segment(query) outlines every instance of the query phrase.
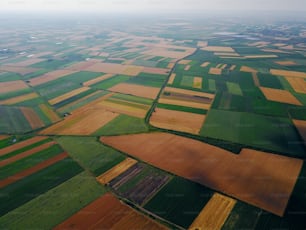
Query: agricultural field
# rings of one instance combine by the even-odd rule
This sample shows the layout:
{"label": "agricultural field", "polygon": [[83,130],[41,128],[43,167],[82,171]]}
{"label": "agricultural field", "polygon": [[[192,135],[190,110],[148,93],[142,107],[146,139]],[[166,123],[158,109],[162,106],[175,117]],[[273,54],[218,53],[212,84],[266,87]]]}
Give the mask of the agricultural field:
{"label": "agricultural field", "polygon": [[146,15],[126,18],[123,14],[116,18],[103,14],[86,16],[78,14],[47,19],[47,15],[36,16],[8,15],[0,13],[0,21],[0,229],[82,229],[86,228],[121,229],[211,229],[234,230],[290,229],[305,230],[306,206],[306,165],[306,28],[305,19],[292,16],[292,20],[278,19],[270,14],[268,24],[262,15],[256,19],[220,17],[205,14],[182,17],[150,17]]}

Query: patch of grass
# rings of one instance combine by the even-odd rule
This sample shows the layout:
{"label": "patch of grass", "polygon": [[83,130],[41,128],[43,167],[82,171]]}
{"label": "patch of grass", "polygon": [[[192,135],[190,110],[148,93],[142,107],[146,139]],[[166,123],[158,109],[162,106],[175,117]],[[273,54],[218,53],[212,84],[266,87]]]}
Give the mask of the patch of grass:
{"label": "patch of grass", "polygon": [[11,211],[20,206],[44,193],[67,180],[74,176],[82,171],[82,168],[75,162],[71,158],[67,158],[46,168],[40,171],[25,178],[3,188],[1,190],[0,203],[1,201],[0,214],[1,216]]}
{"label": "patch of grass", "polygon": [[181,84],[181,86],[192,88],[193,86],[193,78],[192,76],[188,76],[184,75],[182,78],[182,80],[180,84]]}
{"label": "patch of grass", "polygon": [[278,89],[283,89],[282,85],[280,81],[277,77],[270,74],[268,74],[258,73],[257,76],[259,80],[261,86],[264,87]]}
{"label": "patch of grass", "polygon": [[1,217],[0,218],[0,228],[17,229],[29,229],[34,227],[40,229],[51,229],[62,222],[87,205],[105,193],[105,188],[96,182],[95,178],[90,176],[87,172],[83,172],[41,195]]}
{"label": "patch of grass", "polygon": [[122,100],[129,101],[141,104],[147,105],[151,105],[153,102],[153,100],[151,99],[144,98],[131,95],[117,93],[110,97],[111,98],[118,99]]}
{"label": "patch of grass", "polygon": [[179,177],[174,177],[171,181],[160,190],[144,207],[144,208],[165,219],[185,228],[188,228],[193,221],[197,216],[204,206],[209,200],[213,194],[213,191],[205,187],[190,181],[184,179]]}
{"label": "patch of grass", "polygon": [[57,141],[69,154],[73,158],[83,167],[93,173],[97,176],[101,174],[111,168],[125,159],[125,156],[118,152],[110,148],[105,146],[101,143],[98,142],[96,138],[92,137],[58,137]]}
{"label": "patch of grass", "polygon": [[237,83],[230,82],[226,82],[226,87],[227,85],[228,92],[234,95],[242,96],[243,94],[239,84]]}
{"label": "patch of grass", "polygon": [[161,87],[164,83],[167,77],[166,75],[154,74],[144,73],[140,73],[138,76],[130,78],[127,82],[128,83],[143,85],[145,86],[158,87],[158,88]]}
{"label": "patch of grass", "polygon": [[21,76],[19,74],[15,73],[2,73],[4,74],[0,74],[0,82],[4,82],[13,81],[20,80],[21,78]]}
{"label": "patch of grass", "polygon": [[133,117],[126,115],[122,114],[117,117],[113,120],[97,131],[96,130],[95,135],[113,135],[126,134],[141,133],[148,132],[149,128],[146,124],[144,120],[144,119]]}

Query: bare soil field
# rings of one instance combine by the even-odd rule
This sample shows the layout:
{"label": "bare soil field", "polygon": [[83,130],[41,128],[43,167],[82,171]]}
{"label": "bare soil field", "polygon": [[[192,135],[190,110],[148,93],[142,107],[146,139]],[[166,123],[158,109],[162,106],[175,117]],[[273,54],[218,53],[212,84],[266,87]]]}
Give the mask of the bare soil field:
{"label": "bare soil field", "polygon": [[228,53],[222,52],[215,52],[214,55],[219,56],[226,56],[235,57],[239,57],[241,56],[237,53],[233,52]]}
{"label": "bare soil field", "polygon": [[252,76],[254,83],[255,86],[260,87],[260,83],[256,72],[252,72]]}
{"label": "bare soil field", "polygon": [[14,64],[15,66],[19,66],[24,67],[28,66],[41,62],[45,61],[45,59],[35,58],[28,58],[30,59],[21,62],[15,63]]}
{"label": "bare soil field", "polygon": [[[98,63],[97,61],[90,59],[92,60],[81,62],[79,62],[75,64],[71,65],[66,68],[68,71],[68,69],[74,71],[81,71],[88,68],[93,65],[97,63]],[[100,60],[99,62],[100,63]]]}
{"label": "bare soil field", "polygon": [[190,96],[194,96],[201,97],[205,98],[214,99],[215,95],[213,94],[201,92],[189,90],[182,89],[170,87],[166,87],[164,90],[164,92],[176,93],[183,94]]}
{"label": "bare soil field", "polygon": [[39,77],[38,77],[31,79],[30,78],[30,82],[31,86],[35,86],[40,85],[44,83],[58,79],[71,74],[78,72],[79,71],[65,70],[54,70],[56,71],[49,72]]}
{"label": "bare soil field", "polygon": [[4,140],[10,137],[7,135],[0,135],[0,141],[3,140]]}
{"label": "bare soil field", "polygon": [[205,62],[200,66],[202,67],[206,67],[211,63],[209,62]]}
{"label": "bare soil field", "polygon": [[287,77],[286,78],[286,79],[294,90],[299,93],[301,93],[306,94],[306,82],[305,80],[301,78]]}
{"label": "bare soil field", "polygon": [[20,90],[25,89],[29,88],[28,87],[27,85],[24,81],[18,80],[16,81],[4,82],[0,82],[0,94],[2,94],[6,93]]}
{"label": "bare soil field", "polygon": [[160,90],[159,88],[152,87],[139,85],[133,84],[124,83],[120,83],[108,89],[110,91],[117,92],[125,94],[130,94],[136,96],[152,99],[155,99],[157,96]]}
{"label": "bare soil field", "polygon": [[23,152],[7,159],[3,160],[0,162],[0,166],[2,167],[9,164],[17,161],[24,158],[34,154],[38,152],[46,149],[50,147],[55,144],[57,143],[53,142],[49,142],[44,144],[43,144],[37,147],[35,147],[29,150]]}
{"label": "bare soil field", "polygon": [[305,80],[306,76],[306,73],[302,72],[293,71],[281,70],[275,69],[271,69],[270,72],[273,75],[277,75],[287,77],[291,77],[304,78]]}
{"label": "bare soil field", "polygon": [[233,199],[217,193],[216,192],[213,196],[205,206],[201,212],[191,225],[189,228],[189,230],[205,229],[220,230],[234,207],[237,201]]}
{"label": "bare soil field", "polygon": [[5,179],[0,181],[0,188],[2,188],[6,186],[22,179],[37,172],[62,160],[69,156],[67,153],[63,153],[56,156],[42,162],[32,167],[14,175]]}
{"label": "bare soil field", "polygon": [[209,73],[209,74],[220,75],[222,74],[222,69],[216,68],[210,68]]}
{"label": "bare soil field", "polygon": [[294,66],[298,64],[293,61],[276,61],[275,63],[280,65],[287,66]]}
{"label": "bare soil field", "polygon": [[185,71],[189,71],[191,67],[190,65],[186,65],[184,69]]}
{"label": "bare soil field", "polygon": [[50,103],[48,104],[54,105],[63,101],[67,99],[77,95],[86,91],[90,89],[89,87],[81,87],[83,88],[79,88],[75,90],[73,90],[65,94],[59,96],[48,101]]}
{"label": "bare soil field", "polygon": [[216,46],[207,46],[203,48],[201,48],[201,50],[215,52],[231,52],[235,53],[235,51],[232,47]]}
{"label": "bare soil field", "polygon": [[178,64],[187,65],[191,62],[192,62],[192,60],[188,60],[184,59],[180,61],[179,60]]}
{"label": "bare soil field", "polygon": [[276,55],[246,55],[248,56],[244,56],[244,58],[250,59],[254,59],[269,58],[278,58],[278,56]]}
{"label": "bare soil field", "polygon": [[174,82],[176,75],[175,73],[172,73],[169,79],[168,84],[172,85]]}
{"label": "bare soil field", "polygon": [[302,160],[287,157],[248,149],[243,149],[239,155],[234,154],[217,147],[191,139],[170,134],[164,133],[151,133],[149,134],[127,135],[122,136],[104,137],[100,138],[102,142],[162,169],[183,177],[189,179],[226,194],[273,213],[280,216],[284,214],[286,207],[303,164]]}
{"label": "bare soil field", "polygon": [[289,91],[276,89],[261,87],[260,88],[260,89],[265,96],[267,100],[269,100],[284,103],[296,105],[300,105],[301,106],[302,104],[298,99],[293,96]]}
{"label": "bare soil field", "polygon": [[156,74],[167,75],[169,73],[169,69],[162,68],[152,67],[144,67],[142,71],[146,73]]}
{"label": "bare soil field", "polygon": [[109,170],[96,178],[101,184],[105,185],[118,176],[123,173],[137,163],[137,161],[131,158],[126,158],[126,159]]}
{"label": "bare soil field", "polygon": [[90,109],[88,110],[84,110],[79,112],[75,112],[62,121],[51,126],[44,130],[40,132],[43,135],[48,135],[52,134],[57,135],[89,135],[93,133],[117,117],[119,114],[102,109]]}
{"label": "bare soil field", "polygon": [[126,65],[111,63],[96,63],[86,68],[82,69],[83,70],[95,72],[101,72],[109,74],[121,74],[131,76],[137,76],[143,69],[143,67],[136,66],[130,65]]}
{"label": "bare soil field", "polygon": [[24,107],[19,108],[29,123],[32,129],[34,130],[45,126],[43,122],[40,118],[35,112],[33,109]]}
{"label": "bare soil field", "polygon": [[208,110],[209,108],[210,110],[211,104],[210,102],[204,103],[200,101],[196,102],[190,101],[188,101],[188,98],[184,97],[168,97],[162,96],[164,97],[160,98],[158,102],[163,104],[167,104],[174,105],[190,107],[193,108],[204,109]]}
{"label": "bare soil field", "polygon": [[102,81],[110,78],[114,76],[113,74],[106,74],[104,75],[96,78],[83,83],[83,87],[84,86],[88,87]]}
{"label": "bare soil field", "polygon": [[306,145],[306,121],[302,120],[293,120],[293,122],[298,131],[300,135],[304,141],[304,145]]}
{"label": "bare soil field", "polygon": [[24,75],[38,71],[40,69],[28,67],[21,67],[9,65],[3,65],[1,66],[0,67],[0,71],[11,72],[16,73],[20,73],[18,74]]}
{"label": "bare soil field", "polygon": [[257,73],[258,71],[257,70],[247,66],[242,66],[240,69],[241,73],[242,72]]}
{"label": "bare soil field", "polygon": [[0,149],[0,156],[2,156],[14,151],[22,148],[33,144],[39,142],[48,138],[49,137],[38,136],[22,141],[13,145]]}
{"label": "bare soil field", "polygon": [[38,97],[40,96],[38,94],[33,92],[33,93],[26,94],[19,96],[4,100],[0,101],[0,104],[3,105],[11,105],[21,102],[37,98]]}
{"label": "bare soil field", "polygon": [[54,228],[54,230],[69,229],[108,229],[117,230],[128,229],[145,229],[149,230],[158,229],[168,229],[163,226],[143,215],[137,212],[125,204],[109,193],[99,198]]}
{"label": "bare soil field", "polygon": [[203,125],[206,116],[187,112],[177,111],[164,109],[156,108],[150,119],[150,124],[157,127],[167,129],[185,132],[195,134],[199,134],[200,130]]}

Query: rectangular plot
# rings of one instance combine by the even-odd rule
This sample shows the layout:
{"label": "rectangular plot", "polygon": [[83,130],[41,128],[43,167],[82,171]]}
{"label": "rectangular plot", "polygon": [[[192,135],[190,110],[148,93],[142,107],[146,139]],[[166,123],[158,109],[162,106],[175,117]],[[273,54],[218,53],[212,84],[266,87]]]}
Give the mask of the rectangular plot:
{"label": "rectangular plot", "polygon": [[34,130],[45,126],[43,122],[40,118],[35,112],[33,109],[24,107],[19,108],[29,123],[32,129]]}
{"label": "rectangular plot", "polygon": [[27,101],[33,99],[38,98],[39,96],[38,94],[33,92],[33,93],[26,94],[19,96],[4,100],[0,101],[0,104],[5,105],[11,105],[21,102]]}
{"label": "rectangular plot", "polygon": [[26,89],[28,88],[28,86],[24,81],[18,80],[16,81],[4,82],[0,82],[0,94],[3,94],[15,91]]}
{"label": "rectangular plot", "polygon": [[91,88],[87,87],[81,87],[83,88],[79,88],[69,92],[65,94],[52,99],[48,101],[50,103],[48,104],[54,105],[70,98],[84,92],[89,90]]}
{"label": "rectangular plot", "polygon": [[243,94],[239,84],[237,83],[230,82],[226,82],[227,88],[229,92],[230,93],[235,95],[242,96]]}

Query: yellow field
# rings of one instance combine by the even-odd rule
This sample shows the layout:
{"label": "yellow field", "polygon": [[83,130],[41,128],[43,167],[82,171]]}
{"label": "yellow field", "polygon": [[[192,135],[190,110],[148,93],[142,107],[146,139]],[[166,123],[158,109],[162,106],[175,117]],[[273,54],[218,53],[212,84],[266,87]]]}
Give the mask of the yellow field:
{"label": "yellow field", "polygon": [[200,66],[202,67],[206,67],[211,63],[209,62],[205,62]]}
{"label": "yellow field", "polygon": [[281,70],[275,69],[271,69],[270,72],[271,74],[276,75],[288,77],[295,77],[302,78],[306,78],[306,73],[302,72],[293,71]]}
{"label": "yellow field", "polygon": [[168,84],[172,85],[175,79],[176,75],[175,73],[172,73],[169,79]]}
{"label": "yellow field", "polygon": [[220,75],[222,74],[222,69],[216,68],[210,68],[209,73],[209,74]]}
{"label": "yellow field", "polygon": [[186,65],[184,69],[185,71],[189,71],[191,67],[190,65]]}
{"label": "yellow field", "polygon": [[53,122],[56,122],[60,120],[60,117],[50,108],[46,105],[45,104],[41,104],[40,106],[39,104],[39,107],[48,118],[50,120]]}
{"label": "yellow field", "polygon": [[298,65],[293,61],[277,61],[275,63],[279,64],[280,65],[287,66],[291,66]]}
{"label": "yellow field", "polygon": [[279,56],[275,55],[248,55],[243,57],[250,59],[265,58],[276,58]]}
{"label": "yellow field", "polygon": [[101,76],[83,83],[83,86],[87,86],[87,87],[95,84],[99,82],[110,78],[114,76],[113,74],[106,74],[102,76]]}
{"label": "yellow field", "polygon": [[236,200],[217,193],[216,192],[213,196],[205,206],[198,216],[194,221],[189,228],[191,230],[207,229],[210,230],[217,230],[221,229],[236,203]]}
{"label": "yellow field", "polygon": [[79,88],[75,90],[74,90],[62,95],[48,101],[50,103],[48,104],[54,105],[63,101],[79,94],[89,90],[91,88],[87,87],[81,87],[83,88]]}
{"label": "yellow field", "polygon": [[216,46],[208,46],[200,49],[206,51],[219,52],[235,52],[235,50],[234,49],[230,47]]}
{"label": "yellow field", "polygon": [[193,87],[196,88],[201,89],[202,87],[202,78],[200,77],[194,77],[193,82]]}
{"label": "yellow field", "polygon": [[133,76],[137,76],[143,69],[143,67],[137,66],[131,66],[133,65],[129,66],[125,69],[123,73],[124,75]]}
{"label": "yellow field", "polygon": [[286,79],[294,90],[299,93],[301,93],[306,94],[306,81],[304,79],[300,78],[286,77]]}
{"label": "yellow field", "polygon": [[241,56],[237,53],[233,52],[228,53],[220,52],[215,52],[214,55],[219,56],[228,56],[235,57],[239,57]]}
{"label": "yellow field", "polygon": [[257,73],[258,71],[257,70],[250,67],[244,66],[242,66],[240,70],[242,72]]}
{"label": "yellow field", "polygon": [[186,59],[179,61],[178,64],[187,65],[193,60],[184,60]]}
{"label": "yellow field", "polygon": [[175,63],[169,63],[167,67],[167,68],[172,69],[174,67]]}
{"label": "yellow field", "polygon": [[0,101],[0,104],[3,105],[10,105],[25,101],[37,98],[38,97],[40,96],[36,93],[31,93],[23,95],[8,99]]}
{"label": "yellow field", "polygon": [[137,163],[137,161],[131,158],[126,158],[126,159],[109,170],[96,178],[98,182],[99,182],[104,185],[108,184],[109,182],[118,176],[123,173],[131,167]]}
{"label": "yellow field", "polygon": [[285,90],[274,89],[262,87],[260,87],[260,89],[265,96],[267,100],[269,100],[284,103],[296,105],[302,105],[300,101],[296,98],[289,92]]}

